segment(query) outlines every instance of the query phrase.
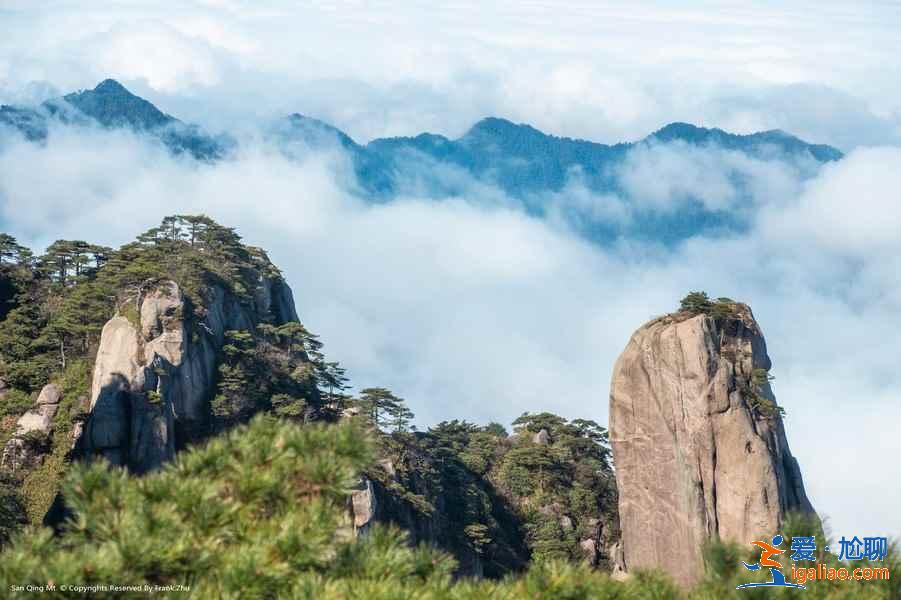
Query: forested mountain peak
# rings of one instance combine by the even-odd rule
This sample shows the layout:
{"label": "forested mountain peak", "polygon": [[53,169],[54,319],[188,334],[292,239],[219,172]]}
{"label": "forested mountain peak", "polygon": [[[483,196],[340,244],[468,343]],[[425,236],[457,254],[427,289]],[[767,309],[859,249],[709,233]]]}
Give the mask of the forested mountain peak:
{"label": "forested mountain peak", "polygon": [[[0,378],[3,382],[2,409],[7,418],[2,431],[3,467],[21,480],[22,502],[30,518],[39,522],[50,506],[65,463],[73,457],[99,454],[139,472],[157,466],[177,449],[273,406],[286,410],[315,411],[320,400],[313,377],[329,378],[318,341],[298,322],[290,289],[263,250],[245,245],[234,231],[202,215],[175,215],[116,250],[77,240],[58,240],[37,257],[22,249],[11,236],[5,236],[1,278],[8,293],[5,318],[0,323]],[[59,411],[37,431],[15,421],[49,384],[60,389]],[[241,369],[262,369],[251,393],[231,393],[249,374]],[[255,351],[267,356],[260,362]]]}
{"label": "forested mountain peak", "polygon": [[149,130],[176,122],[175,118],[162,112],[150,102],[133,94],[117,81],[112,79],[106,79],[91,90],[84,90],[65,95],[63,99],[84,114],[95,119],[101,124],[107,127],[130,127],[140,130]]}
{"label": "forested mountain peak", "polygon": [[37,256],[5,234],[0,240],[0,279],[7,288],[8,312],[0,322],[0,408],[5,416],[0,427],[0,498],[10,510],[0,529],[0,540],[23,520],[59,525],[73,507],[56,490],[75,463],[103,461],[138,475],[160,470],[184,450],[262,415],[304,424],[361,421],[377,446],[379,461],[366,467],[353,498],[355,531],[369,530],[377,523],[393,523],[407,530],[412,541],[434,544],[454,554],[460,573],[498,577],[523,568],[532,560],[586,561],[595,566],[612,569],[617,559],[616,495],[605,428],[586,420],[567,420],[549,413],[525,414],[515,421],[512,436],[501,426],[452,421],[417,432],[407,403],[384,387],[366,387],[353,395],[346,393],[348,380],[341,365],[325,358],[322,342],[299,322],[290,288],[262,249],[246,245],[235,231],[201,215],[172,215],[117,250],[78,240],[58,240]]}

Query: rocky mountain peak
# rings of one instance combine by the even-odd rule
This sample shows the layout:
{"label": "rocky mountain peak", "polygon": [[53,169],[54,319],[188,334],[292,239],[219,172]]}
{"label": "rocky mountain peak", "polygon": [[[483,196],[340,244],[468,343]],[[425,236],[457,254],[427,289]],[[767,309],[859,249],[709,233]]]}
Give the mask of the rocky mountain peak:
{"label": "rocky mountain peak", "polygon": [[770,361],[762,332],[748,305],[722,301],[656,319],[638,328],[615,364],[610,396],[610,435],[615,465],[626,568],[662,568],[684,585],[697,581],[703,573],[702,549],[705,542],[715,538],[742,544],[777,532],[790,512],[814,513],[805,492],[798,464],[789,449],[781,414],[769,382]]}
{"label": "rocky mountain peak", "polygon": [[93,372],[90,412],[81,444],[82,451],[89,456],[100,455],[113,464],[127,466],[137,473],[157,468],[174,457],[177,449],[194,440],[211,426],[210,405],[219,376],[217,372],[229,332],[254,332],[262,322],[278,326],[297,321],[291,290],[279,275],[262,272],[249,278],[259,281],[250,301],[239,298],[232,289],[220,284],[212,284],[206,292],[206,305],[199,316],[177,282],[166,280],[147,282],[133,298],[126,298],[118,312],[103,328]]}
{"label": "rocky mountain peak", "polygon": [[133,94],[117,81],[112,79],[105,79],[92,90],[85,90],[65,95],[64,100],[84,114],[96,120],[105,127],[131,127],[138,130],[149,130],[178,122],[176,119],[164,113],[147,100]]}
{"label": "rocky mountain peak", "polygon": [[113,79],[109,78],[102,81],[94,88],[93,92],[100,94],[134,96],[120,83]]}

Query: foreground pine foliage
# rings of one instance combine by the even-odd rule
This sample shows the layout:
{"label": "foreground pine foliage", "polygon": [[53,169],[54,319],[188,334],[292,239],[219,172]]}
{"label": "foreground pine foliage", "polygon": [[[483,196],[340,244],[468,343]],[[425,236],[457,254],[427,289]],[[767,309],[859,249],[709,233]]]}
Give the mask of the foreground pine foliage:
{"label": "foreground pine foliage", "polygon": [[[371,457],[371,442],[358,424],[299,426],[260,415],[249,424],[180,455],[176,463],[142,479],[98,464],[74,468],[63,489],[75,514],[62,534],[55,537],[48,529],[24,532],[0,557],[0,589],[55,584],[58,596],[85,595],[61,592],[61,586],[120,585],[185,585],[190,592],[162,593],[161,597],[219,598],[392,599],[470,598],[483,599],[661,599],[691,597],[715,598],[734,594],[735,557],[719,560],[725,573],[686,595],[660,574],[638,574],[625,584],[582,565],[537,561],[526,573],[497,582],[453,579],[454,561],[445,554],[426,547],[412,548],[399,530],[377,527],[358,540],[353,539],[346,516],[347,491]],[[891,597],[890,587],[870,587],[862,597]],[[811,597],[847,597],[843,592],[863,592],[848,583],[845,590],[830,589],[828,594]],[[122,597],[121,592],[98,592],[90,597]]]}

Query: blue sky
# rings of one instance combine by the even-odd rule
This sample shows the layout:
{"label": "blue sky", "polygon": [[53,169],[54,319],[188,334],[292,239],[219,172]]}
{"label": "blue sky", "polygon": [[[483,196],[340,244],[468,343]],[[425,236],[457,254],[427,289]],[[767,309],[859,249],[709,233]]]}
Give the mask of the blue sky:
{"label": "blue sky", "polygon": [[[787,433],[817,510],[829,517],[837,535],[901,535],[901,484],[894,458],[901,455],[901,380],[896,368],[901,349],[901,217],[896,194],[901,185],[900,9],[892,3],[695,3],[688,11],[667,3],[407,3],[360,2],[298,6],[293,3],[183,2],[114,2],[93,8],[74,3],[7,2],[0,10],[0,102],[28,102],[115,77],[168,112],[214,129],[250,130],[261,120],[296,111],[332,122],[360,140],[427,130],[454,136],[488,114],[530,123],[550,133],[610,142],[636,139],[676,119],[741,132],[778,128],[844,149],[850,156],[807,181],[789,168],[745,160],[738,166],[756,181],[759,209],[748,231],[728,238],[695,238],[670,251],[628,239],[614,249],[591,246],[553,218],[538,220],[496,201],[499,191],[472,185],[464,196],[435,202],[407,196],[389,205],[369,206],[346,194],[347,157],[321,154],[293,164],[260,144],[248,144],[237,158],[214,167],[171,158],[128,132],[59,131],[45,147],[13,142],[0,147],[0,220],[6,230],[37,248],[61,236],[121,244],[172,212],[203,211],[238,229],[250,243],[266,247],[290,279],[302,318],[360,385],[388,385],[407,398],[423,424],[446,418],[509,421],[523,411],[545,409],[606,422],[610,369],[632,331],[650,317],[671,310],[687,290],[700,289],[750,302],[768,338],[777,396],[788,412]],[[685,190],[708,194],[740,160],[722,153],[664,148],[634,159],[629,201],[675,211]],[[576,188],[550,202],[603,202]],[[729,201],[727,185],[712,201]]]}

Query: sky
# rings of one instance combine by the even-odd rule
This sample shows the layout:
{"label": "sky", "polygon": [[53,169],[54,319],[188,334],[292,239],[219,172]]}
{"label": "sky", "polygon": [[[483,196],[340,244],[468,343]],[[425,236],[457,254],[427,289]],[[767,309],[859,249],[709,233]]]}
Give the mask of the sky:
{"label": "sky", "polygon": [[[262,143],[246,143],[233,159],[211,166],[172,156],[130,132],[59,129],[44,147],[13,140],[0,146],[0,226],[37,250],[58,238],[79,238],[112,245],[124,243],[173,212],[205,212],[267,250],[289,279],[303,323],[322,336],[327,354],[345,365],[356,386],[385,385],[407,399],[422,425],[453,418],[507,423],[524,411],[546,410],[606,423],[611,368],[634,330],[651,317],[673,310],[686,291],[700,289],[749,302],[767,336],[776,396],[787,410],[786,431],[813,503],[837,535],[901,535],[898,423],[901,419],[901,337],[901,214],[896,195],[901,185],[901,77],[895,59],[901,52],[901,9],[892,3],[694,3],[686,10],[664,2],[385,3],[296,3],[207,1],[164,6],[157,2],[114,2],[95,9],[65,2],[0,4],[0,102],[27,103],[115,78],[172,115],[217,130],[242,130],[293,111],[331,122],[359,140],[429,131],[457,137],[481,117],[493,115],[531,124],[549,133],[610,143],[638,139],[670,122],[685,121],[742,133],[777,128],[843,149],[848,157],[812,175],[804,169],[713,150],[663,146],[633,154],[620,174],[623,196],[601,199],[576,186],[547,198],[548,203],[594,207],[597,219],[628,219],[632,205],[676,212],[689,193],[713,207],[753,211],[748,231],[727,236],[693,238],[672,249],[629,238],[607,248],[582,240],[564,219],[529,217],[490,186],[468,181],[461,196],[437,200],[406,196],[388,204],[371,205],[347,193],[348,157],[322,153],[292,162]],[[752,207],[740,205],[732,177],[737,173],[753,185]]]}

